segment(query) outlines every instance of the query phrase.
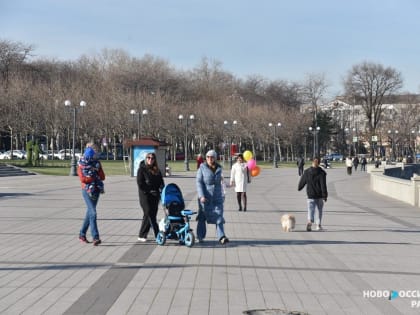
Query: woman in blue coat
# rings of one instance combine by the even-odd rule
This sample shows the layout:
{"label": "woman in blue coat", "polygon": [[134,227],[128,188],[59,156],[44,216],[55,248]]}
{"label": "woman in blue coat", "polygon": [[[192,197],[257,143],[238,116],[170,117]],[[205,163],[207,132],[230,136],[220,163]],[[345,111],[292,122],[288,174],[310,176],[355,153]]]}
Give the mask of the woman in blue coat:
{"label": "woman in blue coat", "polygon": [[206,155],[206,161],[199,166],[196,177],[196,182],[198,197],[200,205],[197,220],[197,237],[199,242],[202,242],[206,235],[206,222],[210,224],[216,224],[216,230],[219,243],[226,244],[230,240],[225,236],[224,227],[225,222],[223,214],[224,210],[224,197],[222,184],[223,182],[222,166],[216,162],[217,155],[214,150],[209,150]]}

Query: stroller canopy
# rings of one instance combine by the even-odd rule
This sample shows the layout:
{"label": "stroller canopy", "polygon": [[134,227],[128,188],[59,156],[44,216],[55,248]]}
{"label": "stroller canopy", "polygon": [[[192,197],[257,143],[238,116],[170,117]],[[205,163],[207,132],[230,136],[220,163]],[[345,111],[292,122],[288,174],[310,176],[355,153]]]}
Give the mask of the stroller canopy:
{"label": "stroller canopy", "polygon": [[161,202],[164,207],[168,209],[170,208],[174,208],[179,209],[179,211],[184,209],[185,205],[181,190],[180,189],[175,183],[170,183],[163,188],[161,196]]}

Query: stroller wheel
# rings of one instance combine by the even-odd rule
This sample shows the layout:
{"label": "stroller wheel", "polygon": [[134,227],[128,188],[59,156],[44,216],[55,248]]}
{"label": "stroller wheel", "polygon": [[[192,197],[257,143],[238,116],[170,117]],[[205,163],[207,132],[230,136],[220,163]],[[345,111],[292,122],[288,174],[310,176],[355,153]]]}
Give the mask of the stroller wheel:
{"label": "stroller wheel", "polygon": [[157,236],[156,239],[157,244],[163,246],[166,242],[166,235],[165,233],[160,231]]}
{"label": "stroller wheel", "polygon": [[188,247],[192,247],[194,245],[195,241],[195,237],[193,233],[192,232],[188,232],[185,237],[185,245]]}

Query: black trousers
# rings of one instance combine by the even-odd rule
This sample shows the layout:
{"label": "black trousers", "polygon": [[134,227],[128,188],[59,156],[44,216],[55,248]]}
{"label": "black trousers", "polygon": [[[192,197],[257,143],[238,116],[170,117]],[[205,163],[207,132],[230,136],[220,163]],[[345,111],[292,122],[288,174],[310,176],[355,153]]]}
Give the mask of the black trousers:
{"label": "black trousers", "polygon": [[298,167],[298,172],[299,176],[302,176],[304,171],[304,167],[302,166],[303,167]]}
{"label": "black trousers", "polygon": [[139,192],[140,205],[143,211],[143,218],[142,223],[140,227],[139,233],[139,237],[146,239],[151,227],[153,228],[154,236],[156,237],[159,231],[157,220],[157,215],[160,197],[159,196],[155,196],[148,194],[143,193],[145,192]]}

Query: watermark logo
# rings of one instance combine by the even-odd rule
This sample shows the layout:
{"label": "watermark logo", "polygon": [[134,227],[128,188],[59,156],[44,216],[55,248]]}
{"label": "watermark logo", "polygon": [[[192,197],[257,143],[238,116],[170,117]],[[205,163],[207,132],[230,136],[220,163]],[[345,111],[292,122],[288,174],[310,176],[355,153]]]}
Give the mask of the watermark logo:
{"label": "watermark logo", "polygon": [[365,298],[369,299],[376,298],[380,298],[387,299],[391,301],[396,299],[399,298],[411,299],[411,307],[414,308],[420,308],[420,290],[363,290],[362,294],[364,299]]}
{"label": "watermark logo", "polygon": [[390,291],[389,300],[397,299],[395,298],[399,297],[399,295],[398,291],[392,290]]}

